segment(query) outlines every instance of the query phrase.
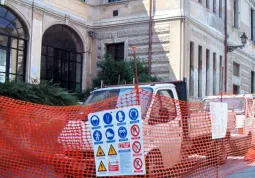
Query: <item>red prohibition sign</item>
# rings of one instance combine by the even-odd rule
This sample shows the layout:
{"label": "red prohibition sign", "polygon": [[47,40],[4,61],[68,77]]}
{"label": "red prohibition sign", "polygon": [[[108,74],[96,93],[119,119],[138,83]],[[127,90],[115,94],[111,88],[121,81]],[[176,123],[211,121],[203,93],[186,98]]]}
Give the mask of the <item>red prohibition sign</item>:
{"label": "red prohibition sign", "polygon": [[133,125],[131,128],[131,134],[136,137],[140,134],[140,129],[138,125]]}
{"label": "red prohibition sign", "polygon": [[135,141],[132,146],[132,148],[135,153],[139,153],[141,150],[141,146],[140,142],[136,141]]}
{"label": "red prohibition sign", "polygon": [[143,164],[141,159],[139,158],[135,158],[137,159],[134,159],[133,165],[136,170],[140,170],[141,169]]}

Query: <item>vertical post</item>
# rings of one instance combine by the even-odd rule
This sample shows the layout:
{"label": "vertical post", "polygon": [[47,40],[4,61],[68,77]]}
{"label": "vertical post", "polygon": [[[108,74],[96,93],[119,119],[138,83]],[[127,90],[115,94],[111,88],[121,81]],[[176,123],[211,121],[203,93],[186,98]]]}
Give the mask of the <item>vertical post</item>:
{"label": "vertical post", "polygon": [[149,47],[148,62],[148,71],[150,75],[151,73],[151,68],[152,52],[152,0],[150,0],[150,5],[149,12],[150,10],[149,15]]}
{"label": "vertical post", "polygon": [[135,81],[135,86],[137,101],[138,101],[138,105],[140,105],[139,93],[138,80],[138,72],[137,68],[136,53],[136,46],[132,46],[134,61],[134,67]]}
{"label": "vertical post", "polygon": [[102,79],[101,82],[101,88],[103,88],[104,83]]}
{"label": "vertical post", "polygon": [[228,47],[227,40],[228,36],[227,31],[227,0],[225,0],[225,10],[224,15],[225,13],[224,18],[224,25],[225,37],[224,44],[225,48],[224,52],[225,64],[224,68],[225,66],[225,78],[224,83],[225,81],[224,85],[225,83],[225,92],[227,92],[227,66],[228,64],[227,59]]}
{"label": "vertical post", "polygon": [[118,86],[120,83],[120,74],[118,77]]}

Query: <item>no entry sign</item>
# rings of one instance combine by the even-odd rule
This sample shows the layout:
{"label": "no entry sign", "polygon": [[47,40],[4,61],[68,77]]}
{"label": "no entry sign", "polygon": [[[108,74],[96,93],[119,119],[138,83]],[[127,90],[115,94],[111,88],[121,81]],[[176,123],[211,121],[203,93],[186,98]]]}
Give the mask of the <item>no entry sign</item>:
{"label": "no entry sign", "polygon": [[136,170],[141,170],[143,166],[143,163],[141,159],[139,158],[135,158],[137,159],[134,159],[133,165]]}
{"label": "no entry sign", "polygon": [[139,136],[140,132],[140,127],[137,125],[133,125],[131,128],[131,132],[132,136],[136,137]]}
{"label": "no entry sign", "polygon": [[140,153],[141,151],[142,146],[141,146],[140,142],[136,141],[135,141],[132,146],[132,151],[133,149],[134,153]]}

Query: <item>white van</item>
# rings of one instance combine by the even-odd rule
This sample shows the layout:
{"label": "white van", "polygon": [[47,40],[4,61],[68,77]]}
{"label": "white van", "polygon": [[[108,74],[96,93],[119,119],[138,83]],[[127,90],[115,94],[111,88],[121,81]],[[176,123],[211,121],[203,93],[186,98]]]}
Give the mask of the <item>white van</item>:
{"label": "white van", "polygon": [[[144,144],[146,160],[146,169],[148,175],[154,175],[155,170],[168,169],[172,168],[177,165],[180,165],[189,158],[190,155],[198,153],[206,148],[215,148],[212,146],[211,133],[210,118],[207,112],[188,113],[188,108],[185,101],[179,101],[180,98],[185,99],[186,95],[186,82],[178,82],[176,83],[158,83],[139,85],[141,90],[139,95],[142,111],[144,138]],[[134,86],[116,86],[114,87],[110,87],[98,89],[92,92],[84,103],[85,106],[98,108],[100,105],[102,110],[107,109],[112,109],[125,106],[137,104],[135,99],[136,93],[134,90]],[[93,149],[89,132],[89,124],[86,118],[83,122],[84,131],[79,135],[84,135],[84,138],[80,138],[76,143],[83,146],[81,148],[84,155],[93,155]],[[65,145],[69,144],[73,137],[67,137],[63,134],[59,141]],[[68,130],[75,124],[71,120],[63,131],[63,133]],[[85,160],[83,169],[84,168],[93,166],[84,165],[87,164],[94,164],[93,160],[91,163]],[[66,155],[65,159],[70,159],[70,156]],[[75,148],[72,146],[67,149]],[[186,113],[182,112],[183,109]],[[109,99],[111,104],[109,105]],[[225,161],[226,157],[223,158]],[[209,153],[213,151],[208,151]]]}

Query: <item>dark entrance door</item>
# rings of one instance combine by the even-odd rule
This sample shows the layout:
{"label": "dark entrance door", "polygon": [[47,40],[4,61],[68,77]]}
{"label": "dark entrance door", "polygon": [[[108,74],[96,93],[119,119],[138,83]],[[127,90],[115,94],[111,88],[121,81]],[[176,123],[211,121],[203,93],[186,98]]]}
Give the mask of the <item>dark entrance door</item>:
{"label": "dark entrance door", "polygon": [[82,54],[84,50],[82,41],[78,35],[74,30],[69,27],[65,25],[53,25],[45,31],[42,42],[42,47],[41,70],[41,80],[51,80],[53,83],[57,83],[61,85],[61,87],[65,88],[72,92],[80,92],[82,88]]}
{"label": "dark entrance door", "polygon": [[69,91],[76,92],[80,92],[81,90],[82,64],[82,54],[61,49],[52,47],[51,46],[43,45],[42,50],[41,72],[41,79],[50,81],[51,80],[55,83],[59,83],[61,87],[68,89]]}

